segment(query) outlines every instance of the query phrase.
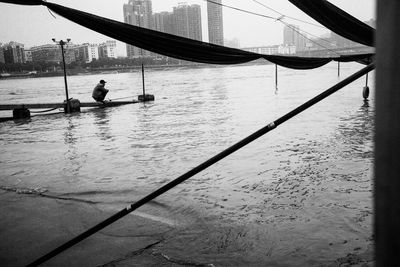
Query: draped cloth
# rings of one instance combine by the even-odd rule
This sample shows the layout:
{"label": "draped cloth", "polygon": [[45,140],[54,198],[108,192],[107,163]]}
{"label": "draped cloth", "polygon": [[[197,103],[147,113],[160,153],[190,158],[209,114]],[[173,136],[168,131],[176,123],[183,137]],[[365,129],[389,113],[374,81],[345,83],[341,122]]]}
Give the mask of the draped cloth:
{"label": "draped cloth", "polygon": [[135,26],[98,16],[78,10],[39,0],[0,0],[0,2],[28,5],[44,5],[52,11],[80,25],[125,43],[156,53],[175,58],[194,62],[214,64],[238,64],[248,62],[262,58],[281,66],[294,69],[311,69],[323,66],[333,60],[338,61],[357,61],[362,63],[365,59],[370,58],[373,54],[359,54],[355,56],[319,57],[305,57],[274,55],[265,55],[203,42]]}
{"label": "draped cloth", "polygon": [[348,39],[368,46],[374,46],[375,29],[364,23],[332,4],[325,0],[289,0],[289,1],[308,15],[335,33]]}

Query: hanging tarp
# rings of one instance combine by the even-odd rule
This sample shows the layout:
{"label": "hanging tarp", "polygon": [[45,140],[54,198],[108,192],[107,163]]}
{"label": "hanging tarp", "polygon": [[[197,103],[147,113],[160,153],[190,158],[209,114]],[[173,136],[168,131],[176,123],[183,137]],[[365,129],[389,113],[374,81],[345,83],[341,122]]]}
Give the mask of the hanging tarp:
{"label": "hanging tarp", "polygon": [[308,15],[329,29],[341,36],[358,43],[373,47],[374,43],[375,30],[371,27],[332,4],[325,0],[289,0],[289,1]]}
{"label": "hanging tarp", "polygon": [[29,5],[42,5],[42,0],[1,0],[0,2],[10,3],[12,4]]}
{"label": "hanging tarp", "polygon": [[[54,12],[78,24],[105,35],[128,44],[159,54],[179,59],[196,62],[215,64],[237,64],[251,61],[262,58],[281,66],[294,69],[313,69],[324,65],[333,60],[342,61],[340,56],[336,57],[318,58],[272,55],[266,55],[249,52],[242,50],[212,44],[160,32],[123,23],[59,5],[39,0],[0,0],[0,2],[33,5],[44,5]],[[371,56],[371,54],[362,54],[357,56],[366,58]]]}
{"label": "hanging tarp", "polygon": [[342,62],[357,62],[361,64],[368,65],[374,61],[375,59],[375,54],[364,54],[362,55],[343,55],[337,60],[335,61]]}

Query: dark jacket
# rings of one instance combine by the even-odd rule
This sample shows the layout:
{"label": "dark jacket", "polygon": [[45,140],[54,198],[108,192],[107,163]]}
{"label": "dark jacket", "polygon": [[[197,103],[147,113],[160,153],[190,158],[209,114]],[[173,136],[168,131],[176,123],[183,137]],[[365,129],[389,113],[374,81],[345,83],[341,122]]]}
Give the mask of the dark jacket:
{"label": "dark jacket", "polygon": [[98,83],[94,89],[92,93],[92,97],[95,99],[104,99],[105,95],[107,94],[109,90],[105,89],[105,85],[101,83]]}

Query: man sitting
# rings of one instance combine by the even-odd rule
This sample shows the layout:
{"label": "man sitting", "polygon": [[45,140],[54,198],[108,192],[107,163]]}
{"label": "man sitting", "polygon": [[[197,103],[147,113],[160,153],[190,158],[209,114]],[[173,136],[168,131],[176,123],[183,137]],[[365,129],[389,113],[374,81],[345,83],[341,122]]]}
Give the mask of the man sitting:
{"label": "man sitting", "polygon": [[107,89],[105,89],[105,83],[107,83],[103,80],[100,80],[100,81],[96,86],[93,91],[92,95],[93,99],[104,104],[105,103],[104,99],[107,94],[110,91]]}

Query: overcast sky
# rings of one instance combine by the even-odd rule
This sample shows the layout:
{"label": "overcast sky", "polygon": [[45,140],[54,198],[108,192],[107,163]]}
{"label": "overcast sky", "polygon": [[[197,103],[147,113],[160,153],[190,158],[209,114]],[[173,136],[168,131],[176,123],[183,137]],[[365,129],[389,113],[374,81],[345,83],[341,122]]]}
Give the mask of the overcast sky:
{"label": "overcast sky", "polygon": [[[55,13],[55,19],[44,6],[28,6],[0,3],[0,43],[6,43],[13,41],[23,43],[27,49],[32,46],[50,43],[52,38],[61,39],[71,38],[73,43],[101,43],[111,38],[92,31],[67,20]],[[238,38],[242,47],[281,44],[283,40],[283,24],[277,21],[248,14],[235,10],[223,8],[224,24],[224,39]],[[318,24],[286,0],[223,0],[224,4],[269,16],[276,17],[281,16],[259,4],[259,2],[287,16]],[[123,21],[123,4],[129,0],[47,0],[50,2],[62,5],[119,21]],[[363,21],[375,18],[375,0],[330,0],[330,2]],[[184,2],[201,5],[203,30],[203,41],[208,41],[207,27],[206,4],[205,0],[152,0],[153,6],[153,12],[172,11],[172,6],[177,6],[179,2]],[[298,25],[303,30],[313,35],[320,35],[328,31],[322,28],[303,23],[286,18],[284,22]],[[125,56],[125,45],[118,41],[118,55]]]}

